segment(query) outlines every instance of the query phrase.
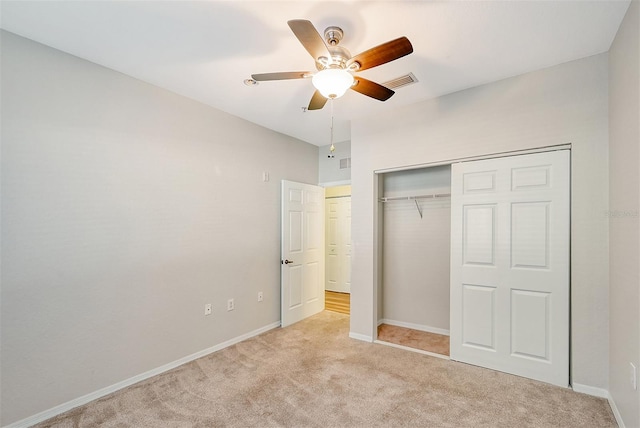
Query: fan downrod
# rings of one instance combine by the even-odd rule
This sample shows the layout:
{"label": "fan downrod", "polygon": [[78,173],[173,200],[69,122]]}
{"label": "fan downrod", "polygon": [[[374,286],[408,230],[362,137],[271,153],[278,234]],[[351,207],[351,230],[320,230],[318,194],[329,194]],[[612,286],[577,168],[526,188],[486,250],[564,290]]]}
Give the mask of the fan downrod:
{"label": "fan downrod", "polygon": [[350,53],[344,46],[338,46],[344,35],[343,31],[340,27],[334,26],[329,26],[324,31],[324,37],[331,56],[330,58],[322,57],[318,58],[316,62],[316,68],[319,70],[330,68],[346,69],[346,63],[351,57]]}
{"label": "fan downrod", "polygon": [[337,46],[342,39],[344,34],[342,28],[335,26],[329,26],[324,31],[324,36],[326,41],[329,46]]}

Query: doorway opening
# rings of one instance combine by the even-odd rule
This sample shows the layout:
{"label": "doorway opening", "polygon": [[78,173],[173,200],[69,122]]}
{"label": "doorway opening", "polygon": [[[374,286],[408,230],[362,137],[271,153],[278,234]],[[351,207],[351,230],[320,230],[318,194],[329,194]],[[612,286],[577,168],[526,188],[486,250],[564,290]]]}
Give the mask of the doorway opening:
{"label": "doorway opening", "polygon": [[350,314],[351,270],[351,186],[346,184],[341,186],[329,187],[325,189],[325,310],[346,314]]}

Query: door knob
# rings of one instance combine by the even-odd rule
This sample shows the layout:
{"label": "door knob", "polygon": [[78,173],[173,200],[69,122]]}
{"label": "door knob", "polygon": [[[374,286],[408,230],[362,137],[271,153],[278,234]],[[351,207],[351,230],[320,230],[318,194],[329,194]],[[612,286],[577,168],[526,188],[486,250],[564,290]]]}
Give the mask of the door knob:
{"label": "door knob", "polygon": [[294,262],[286,259],[285,259],[283,263],[285,264],[289,264]]}

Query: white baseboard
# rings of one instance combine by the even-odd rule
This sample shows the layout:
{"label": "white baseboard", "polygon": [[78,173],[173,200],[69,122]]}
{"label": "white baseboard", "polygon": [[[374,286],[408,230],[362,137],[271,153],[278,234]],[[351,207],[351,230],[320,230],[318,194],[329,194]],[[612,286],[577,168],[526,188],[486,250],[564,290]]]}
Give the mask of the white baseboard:
{"label": "white baseboard", "polygon": [[282,324],[278,321],[240,336],[231,339],[222,343],[187,356],[159,367],[114,384],[39,413],[21,420],[5,426],[4,428],[25,428],[46,420],[119,390],[187,363],[240,342],[278,327]]}
{"label": "white baseboard", "polygon": [[602,398],[609,398],[609,392],[605,389],[582,384],[572,383],[572,389],[576,392],[583,393],[585,394]]}
{"label": "white baseboard", "polygon": [[397,348],[426,355],[446,360],[450,360],[450,357],[443,355],[430,352],[397,344],[378,340],[374,341],[374,343],[378,344]]}
{"label": "white baseboard", "polygon": [[575,392],[583,393],[589,395],[607,399],[615,418],[619,428],[625,428],[625,424],[612,396],[608,390],[602,388],[594,387],[587,385],[578,384],[574,383],[572,387]]}
{"label": "white baseboard", "polygon": [[387,319],[382,319],[378,321],[378,326],[384,324],[401,327],[438,334],[443,335],[450,336],[450,331],[448,330],[430,326],[411,323],[393,320]]}
{"label": "white baseboard", "polygon": [[609,393],[607,398],[617,423],[618,423],[619,428],[626,428],[625,424],[612,396]]}
{"label": "white baseboard", "polygon": [[370,336],[360,334],[352,332],[350,332],[349,335],[349,337],[355,339],[371,343],[373,342],[373,338]]}

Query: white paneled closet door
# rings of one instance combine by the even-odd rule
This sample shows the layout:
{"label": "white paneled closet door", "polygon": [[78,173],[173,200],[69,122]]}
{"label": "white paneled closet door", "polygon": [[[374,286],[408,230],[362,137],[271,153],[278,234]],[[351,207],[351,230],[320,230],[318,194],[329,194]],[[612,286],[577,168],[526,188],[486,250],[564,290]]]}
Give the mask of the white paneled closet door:
{"label": "white paneled closet door", "polygon": [[452,164],[451,319],[451,359],[568,387],[569,383],[569,332],[570,152],[559,151]]}
{"label": "white paneled closet door", "polygon": [[351,197],[326,198],[325,208],[326,228],[326,282],[325,289],[330,291],[350,293],[351,271]]}

